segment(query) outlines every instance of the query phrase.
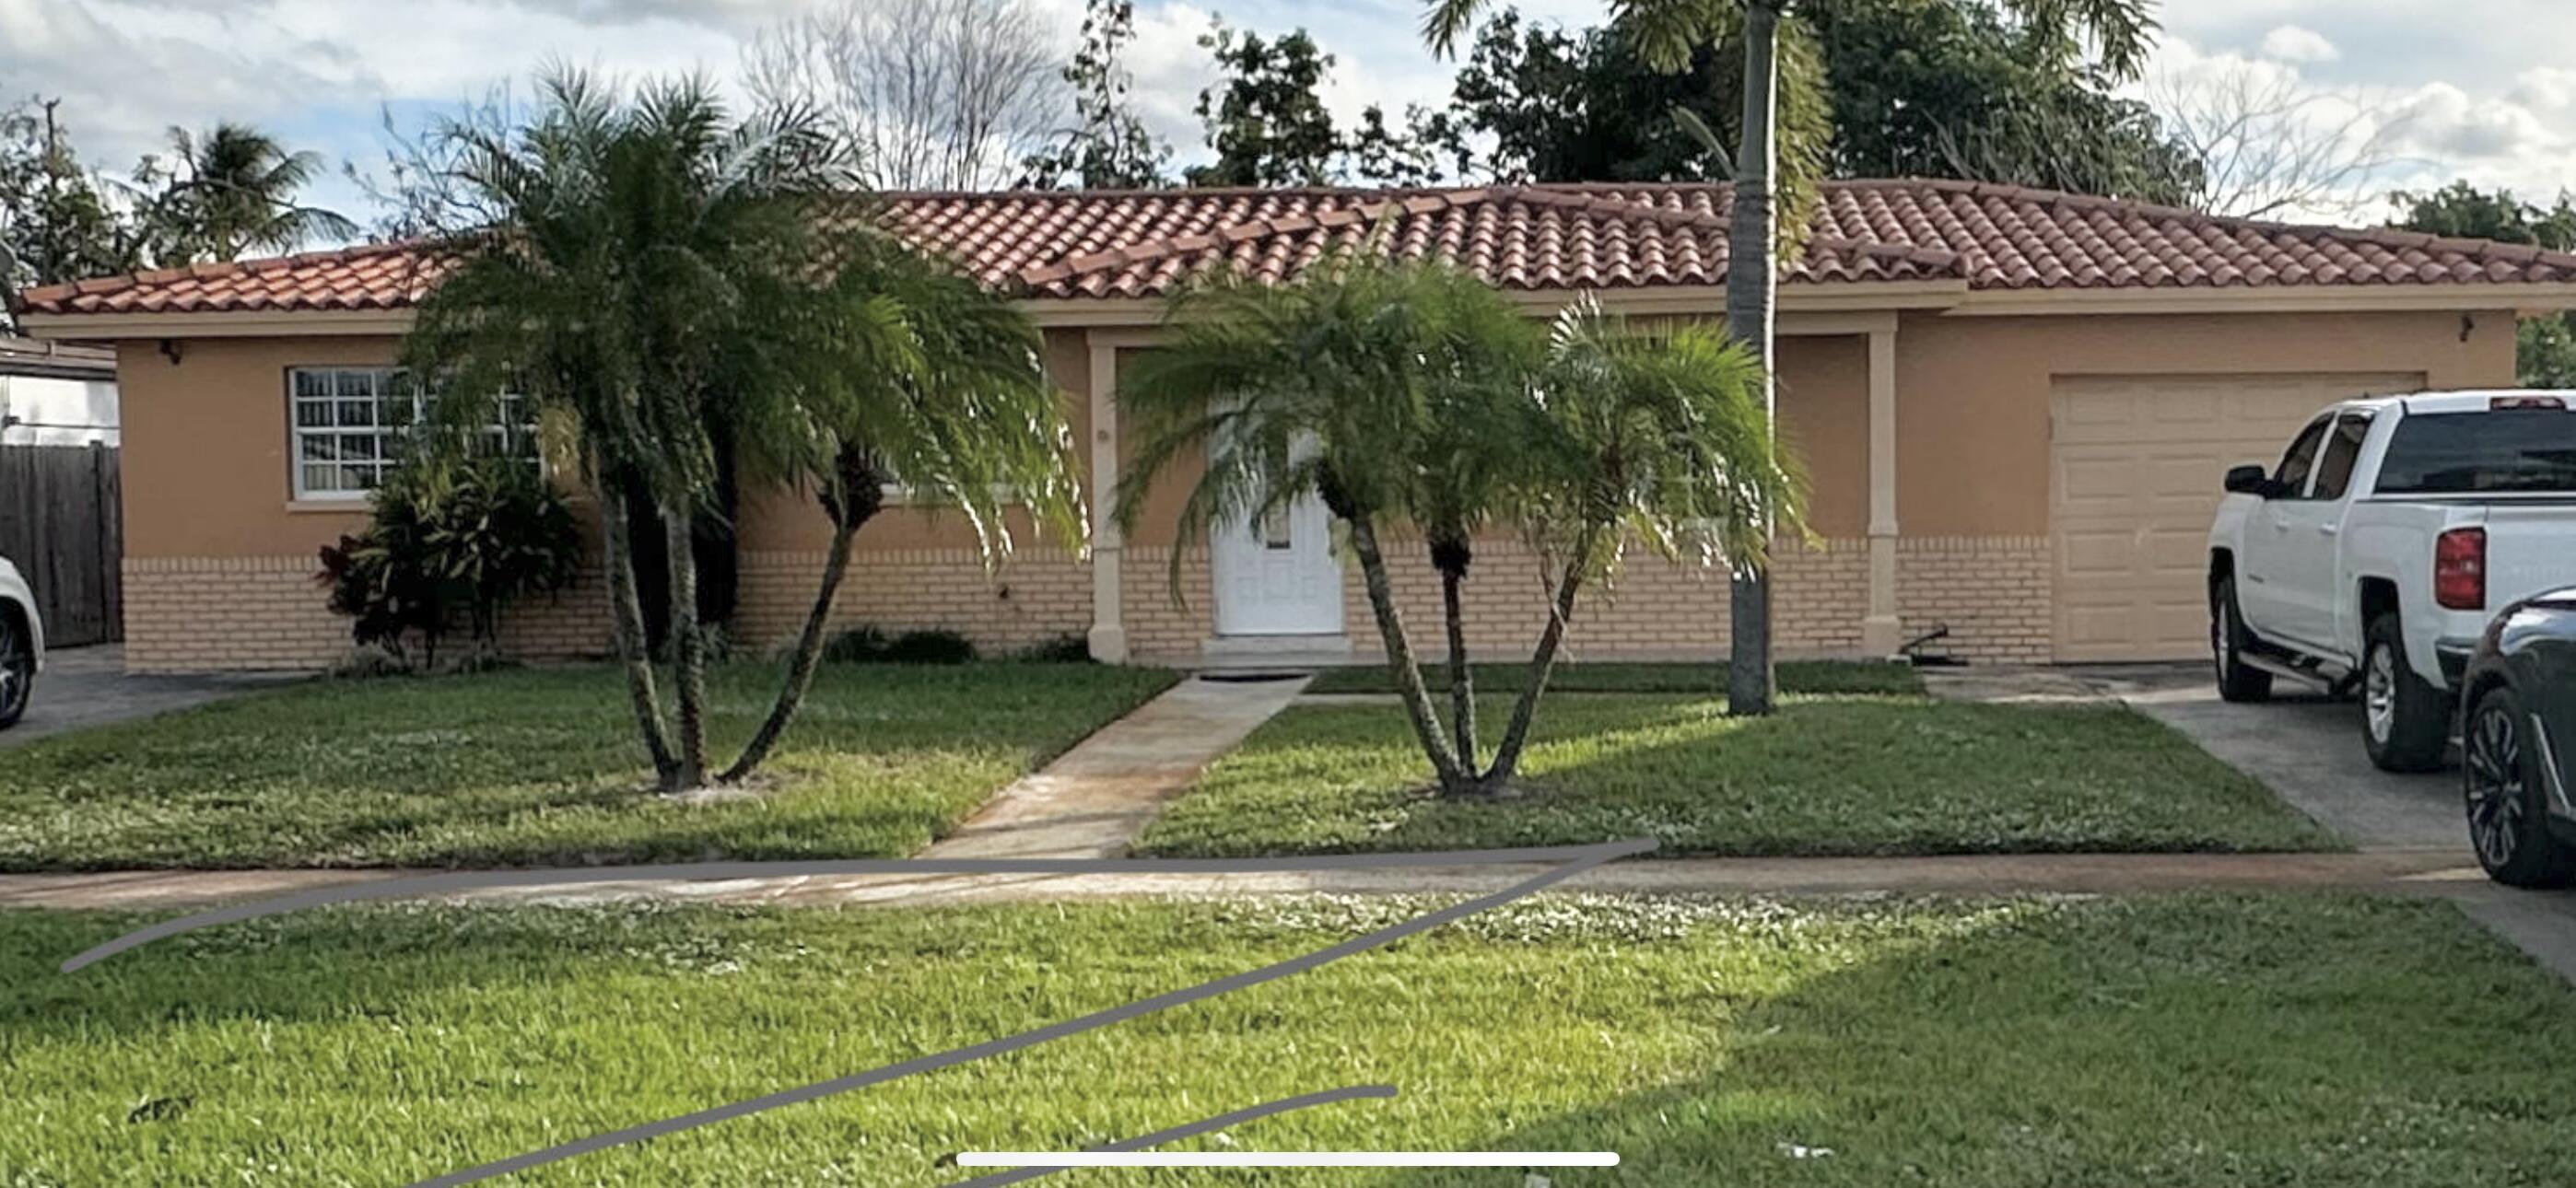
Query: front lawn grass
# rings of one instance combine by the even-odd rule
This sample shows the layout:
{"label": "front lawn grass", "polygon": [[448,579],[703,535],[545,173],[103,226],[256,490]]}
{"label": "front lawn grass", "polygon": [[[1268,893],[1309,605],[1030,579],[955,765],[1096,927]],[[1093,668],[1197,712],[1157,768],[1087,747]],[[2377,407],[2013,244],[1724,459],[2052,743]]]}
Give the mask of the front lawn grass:
{"label": "front lawn grass", "polygon": [[[1804,903],[1559,897],[1531,902],[1296,977],[1014,1053],[560,1163],[510,1178],[510,1185],[947,1185],[975,1173],[942,1163],[963,1149],[1075,1149],[1285,1097],[1356,1084],[1392,1083],[1401,1096],[1278,1115],[1201,1142],[1239,1150],[1613,1150],[1617,1170],[1548,1172],[1555,1185],[2110,1186],[2433,1188],[2562,1184],[2576,1161],[2576,1105],[2565,1063],[2576,1046],[2576,993],[2436,902],[2337,897],[2187,896],[2109,899]],[[387,907],[319,912],[168,940],[69,976],[55,962],[140,922],[125,916],[0,911],[0,1162],[15,1184],[402,1184],[571,1140],[1018,1032],[1293,956],[1425,909],[1421,902],[1302,900],[919,910]],[[1520,1185],[1516,1170],[1438,1173],[1229,1172],[1226,1184]],[[1097,1185],[1216,1183],[1202,1173],[1089,1173],[1062,1182]]]}
{"label": "front lawn grass", "polygon": [[[1390,705],[1293,706],[1216,764],[1146,831],[1141,852],[1216,856],[1502,847],[1658,837],[1665,855],[1862,855],[1951,853],[2312,850],[2339,848],[2332,836],[2178,734],[2123,707],[1966,705],[1917,697],[1789,698],[1774,717],[1729,718],[1722,696],[1602,695],[1550,698],[1543,702],[1519,797],[1494,801],[1443,800],[1428,792],[1428,772],[1403,715]],[[1479,700],[1482,721],[1497,733],[1511,707],[1500,697]]]}
{"label": "front lawn grass", "polygon": [[[313,866],[485,866],[772,858],[905,856],[946,831],[990,794],[1170,684],[1172,673],[1100,666],[997,664],[960,666],[826,665],[773,763],[774,791],[741,800],[687,806],[656,795],[620,677],[608,668],[526,670],[451,677],[323,681],[152,719],[38,740],[0,760],[0,870]],[[765,714],[777,679],[774,665],[746,663],[718,668],[711,683],[711,754],[728,758]]]}
{"label": "front lawn grass", "polygon": [[[1629,693],[1723,693],[1727,680],[1727,667],[1722,663],[1583,662],[1558,665],[1551,671],[1548,693],[1624,692]],[[1787,694],[1920,694],[1925,688],[1913,666],[1890,662],[1810,660],[1781,662],[1775,667],[1779,689]],[[1395,686],[1383,664],[1329,668],[1317,673],[1306,692],[1319,694],[1392,693]],[[1479,692],[1517,692],[1525,685],[1529,671],[1527,663],[1480,663],[1470,666]],[[1450,684],[1446,665],[1435,660],[1422,667],[1427,688],[1444,693]]]}

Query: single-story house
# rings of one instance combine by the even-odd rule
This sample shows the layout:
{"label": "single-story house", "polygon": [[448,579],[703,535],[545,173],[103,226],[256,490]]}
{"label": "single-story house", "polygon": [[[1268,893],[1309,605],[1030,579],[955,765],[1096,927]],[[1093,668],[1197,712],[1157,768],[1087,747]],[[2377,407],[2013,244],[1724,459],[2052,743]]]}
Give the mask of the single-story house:
{"label": "single-story house", "polygon": [[[2576,256],[2472,240],[2247,221],[2077,195],[1940,180],[1830,183],[1805,250],[1779,286],[1782,425],[1811,470],[1814,543],[1775,557],[1777,634],[1784,654],[1886,654],[1943,627],[1948,654],[1983,661],[2143,660],[2196,656],[2206,641],[2204,533],[2228,464],[2272,457],[2317,407],[2358,393],[2513,383],[2517,313],[2576,307]],[[347,635],[311,580],[316,547],[360,526],[394,391],[382,372],[435,270],[411,247],[387,245],[88,281],[25,293],[22,324],[46,338],[114,344],[125,409],[127,657],[135,670],[317,666],[342,653]],[[1730,192],[1724,185],[1597,185],[1387,191],[1341,189],[913,194],[890,199],[890,220],[1020,303],[1041,327],[1098,508],[1125,457],[1114,390],[1125,358],[1154,344],[1165,296],[1211,260],[1278,277],[1386,222],[1386,250],[1454,260],[1544,317],[1582,290],[1645,317],[1722,317]],[[956,628],[995,648],[1079,634],[1100,658],[1189,664],[1236,654],[1369,655],[1377,647],[1363,598],[1319,510],[1227,534],[1183,557],[1183,601],[1168,594],[1175,524],[1159,513],[1123,537],[1102,515],[1089,557],[1041,545],[988,579],[956,518],[901,506],[864,530],[838,613],[845,622]],[[1727,636],[1725,575],[1644,559],[1580,616],[1571,645],[1581,658],[1717,655]],[[802,619],[827,535],[811,500],[775,492],[745,498],[737,642],[783,642]],[[1525,649],[1545,614],[1535,558],[1501,530],[1480,551],[1468,615],[1477,644],[1498,655]],[[596,583],[514,617],[508,645],[538,657],[605,650]],[[1436,584],[1418,559],[1400,577],[1420,622],[1436,622]]]}

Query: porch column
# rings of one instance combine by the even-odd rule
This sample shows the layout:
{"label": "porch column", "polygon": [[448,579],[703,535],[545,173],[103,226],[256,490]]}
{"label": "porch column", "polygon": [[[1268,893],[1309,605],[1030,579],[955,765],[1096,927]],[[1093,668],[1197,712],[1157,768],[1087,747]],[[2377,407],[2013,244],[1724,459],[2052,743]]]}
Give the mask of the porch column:
{"label": "porch column", "polygon": [[1116,492],[1119,476],[1117,409],[1114,397],[1117,380],[1117,346],[1094,333],[1090,338],[1089,387],[1091,482],[1090,495],[1093,616],[1087,640],[1092,658],[1103,663],[1124,663],[1130,654],[1122,617],[1122,582],[1123,538],[1115,519]]}
{"label": "porch column", "polygon": [[1867,610],[1862,629],[1863,649],[1872,656],[1894,656],[1902,642],[1897,600],[1896,399],[1896,328],[1893,320],[1869,333],[1869,436],[1868,453],[1869,491]]}

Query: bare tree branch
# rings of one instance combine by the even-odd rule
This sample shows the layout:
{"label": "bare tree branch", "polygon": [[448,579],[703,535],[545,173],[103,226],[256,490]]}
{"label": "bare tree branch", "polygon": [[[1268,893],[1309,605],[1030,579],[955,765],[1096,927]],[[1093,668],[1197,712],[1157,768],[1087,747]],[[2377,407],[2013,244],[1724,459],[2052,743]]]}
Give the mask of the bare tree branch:
{"label": "bare tree branch", "polygon": [[2396,152],[2409,118],[2392,106],[2360,93],[2323,90],[2310,86],[2293,70],[2270,63],[2214,60],[2193,71],[2163,71],[2148,81],[2148,99],[2174,138],[2202,161],[2204,171],[2192,205],[2210,213],[2253,218],[2349,218],[2382,202],[2387,176],[2407,162]]}
{"label": "bare tree branch", "polygon": [[840,0],[832,5],[767,29],[743,49],[742,72],[750,91],[765,104],[806,104],[824,113],[852,141],[866,182],[877,189],[985,189],[1008,185],[1023,158],[1041,148],[1058,121],[1063,85],[1046,20],[1029,0]]}

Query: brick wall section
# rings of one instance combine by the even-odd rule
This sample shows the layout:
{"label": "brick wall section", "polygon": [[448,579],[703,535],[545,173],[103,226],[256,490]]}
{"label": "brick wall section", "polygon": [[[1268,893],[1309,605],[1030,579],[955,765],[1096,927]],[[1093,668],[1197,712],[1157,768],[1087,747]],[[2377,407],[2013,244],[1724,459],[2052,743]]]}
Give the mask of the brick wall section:
{"label": "brick wall section", "polygon": [[1213,633],[1213,580],[1209,551],[1195,546],[1184,553],[1180,581],[1181,602],[1175,605],[1171,567],[1172,548],[1132,546],[1124,549],[1120,573],[1122,600],[1121,615],[1132,657],[1143,663],[1197,663],[1203,644]]}
{"label": "brick wall section", "polygon": [[[130,558],[124,562],[126,667],[135,672],[322,669],[338,663],[352,652],[348,620],[328,610],[326,591],[313,580],[320,567],[312,557],[254,557],[246,558]],[[604,588],[593,573],[559,595],[527,601],[505,612],[498,643],[504,655],[525,659],[566,659],[602,655],[608,651]]]}
{"label": "brick wall section", "polygon": [[[1728,637],[1730,586],[1726,571],[1667,561],[1650,551],[1632,549],[1615,584],[1583,591],[1566,644],[1568,658],[1701,657],[1723,653]],[[1788,655],[1846,654],[1858,650],[1866,601],[1867,554],[1864,541],[1827,541],[1812,549],[1794,548],[1775,558],[1777,647]],[[1494,656],[1525,655],[1543,629],[1554,587],[1540,557],[1521,541],[1493,540],[1480,543],[1467,586],[1466,618],[1470,650]],[[1392,576],[1409,631],[1419,647],[1445,652],[1438,576],[1417,544],[1393,552],[1398,542],[1389,541]],[[1382,652],[1360,577],[1354,565],[1345,570],[1345,619],[1357,649],[1373,655]]]}
{"label": "brick wall section", "polygon": [[1925,650],[1980,662],[2045,663],[2052,659],[2052,549],[2046,537],[1979,537],[1975,538],[1902,538],[1898,548],[1898,598],[1902,632],[1908,640],[1947,624],[1952,634]]}
{"label": "brick wall section", "polygon": [[[1038,549],[1017,554],[1001,572],[988,574],[973,550],[867,550],[856,554],[834,602],[832,621],[836,628],[866,624],[893,630],[939,628],[962,632],[986,651],[1000,652],[1087,632],[1091,623],[1091,582],[1088,566],[1063,549]],[[736,644],[758,651],[790,644],[810,612],[824,560],[822,553],[748,552],[741,557],[740,598],[735,624]]]}
{"label": "brick wall section", "polygon": [[[309,557],[129,559],[125,564],[128,668],[138,672],[325,668],[349,653],[347,621],[329,612]],[[1089,566],[1062,550],[1033,550],[991,576],[967,550],[887,550],[859,554],[835,605],[834,624],[956,629],[995,652],[1085,633],[1092,619]],[[1979,662],[2047,662],[2052,624],[2050,551],[2045,537],[1904,538],[1898,549],[1899,610],[1908,638],[1947,624],[1952,635],[1935,650]],[[1727,646],[1728,588],[1724,573],[1633,555],[1615,587],[1585,593],[1568,646],[1574,658],[1712,657]],[[1834,540],[1775,559],[1778,648],[1786,656],[1854,654],[1867,598],[1867,542]],[[1184,606],[1169,598],[1168,549],[1136,547],[1123,551],[1124,618],[1132,654],[1142,662],[1195,663],[1213,630],[1213,593],[1206,549],[1191,549],[1183,561]],[[1470,646],[1493,657],[1523,654],[1544,624],[1548,594],[1539,558],[1519,541],[1495,540],[1480,545],[1469,587]],[[537,660],[597,657],[608,652],[604,584],[588,573],[572,590],[515,607],[503,621],[503,654]],[[822,562],[820,553],[746,553],[735,642],[758,651],[784,645],[802,625]],[[1415,639],[1431,656],[1443,648],[1437,576],[1415,544],[1389,540],[1397,592]],[[1381,650],[1355,565],[1345,578],[1345,630],[1363,656]]]}

